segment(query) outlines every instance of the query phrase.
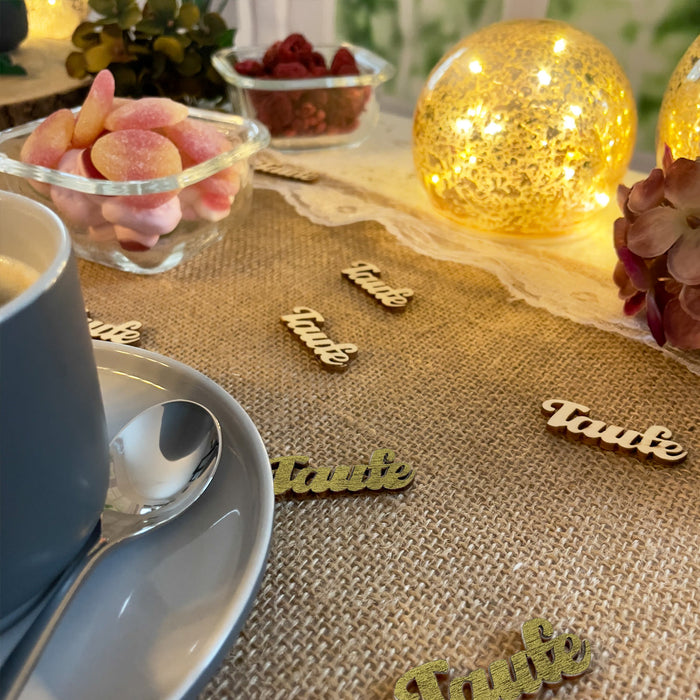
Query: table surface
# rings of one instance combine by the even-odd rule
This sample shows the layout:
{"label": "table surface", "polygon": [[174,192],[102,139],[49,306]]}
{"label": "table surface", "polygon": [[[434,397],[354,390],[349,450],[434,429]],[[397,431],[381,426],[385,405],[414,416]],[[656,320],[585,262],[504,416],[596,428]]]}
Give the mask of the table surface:
{"label": "table surface", "polygon": [[[398,677],[423,662],[444,658],[459,677],[522,650],[520,627],[531,618],[546,617],[557,633],[571,633],[590,642],[593,658],[587,673],[542,693],[545,698],[691,698],[700,691],[700,461],[700,378],[683,363],[638,339],[577,322],[514,297],[495,275],[475,265],[427,256],[408,246],[372,218],[334,226],[314,222],[285,200],[273,178],[258,176],[251,216],[240,226],[226,225],[226,236],[190,262],[158,276],[140,277],[81,261],[80,270],[86,304],[96,318],[143,322],[141,346],[184,362],[209,376],[238,400],[257,426],[270,456],[306,455],[314,466],[365,464],[374,449],[387,448],[416,470],[416,480],[406,491],[277,498],[270,562],[250,616],[220,669],[201,691],[201,698],[354,698],[390,700]],[[651,425],[666,425],[690,454],[681,466],[662,466],[566,439],[547,430],[540,404],[556,397],[589,406],[593,418],[642,432]],[[326,372],[279,320],[295,306],[310,306],[325,316],[324,330],[333,341],[357,344],[358,354],[345,373]],[[416,294],[403,313],[393,313],[340,275],[356,259],[374,263],[389,286],[412,288]]]}
{"label": "table surface", "polygon": [[23,67],[28,74],[15,76],[3,76],[0,82],[0,107],[54,96],[63,92],[73,91],[90,81],[72,79],[66,72],[65,61],[69,53],[75,49],[69,40],[38,38],[31,38],[22,43],[11,55],[14,63]]}

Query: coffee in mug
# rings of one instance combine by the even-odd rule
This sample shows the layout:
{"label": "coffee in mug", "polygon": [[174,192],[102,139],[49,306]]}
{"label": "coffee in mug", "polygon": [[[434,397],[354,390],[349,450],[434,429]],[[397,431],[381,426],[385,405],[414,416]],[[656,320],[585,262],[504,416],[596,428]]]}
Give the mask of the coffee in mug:
{"label": "coffee in mug", "polygon": [[102,399],[75,258],[67,230],[57,215],[41,204],[20,195],[0,191],[0,258],[11,261],[0,270],[0,285],[6,298],[0,307],[0,631],[7,628],[33,606],[81,550],[94,531],[105,503],[109,474],[108,442]]}
{"label": "coffee in mug", "polygon": [[20,260],[4,255],[0,255],[0,306],[10,301],[34,283],[39,276],[36,270]]}

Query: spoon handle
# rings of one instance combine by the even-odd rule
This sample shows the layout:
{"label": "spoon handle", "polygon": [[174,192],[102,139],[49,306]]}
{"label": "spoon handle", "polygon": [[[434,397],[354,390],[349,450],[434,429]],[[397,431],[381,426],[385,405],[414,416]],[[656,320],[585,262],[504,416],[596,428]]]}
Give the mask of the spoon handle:
{"label": "spoon handle", "polygon": [[40,612],[0,668],[0,699],[5,700],[17,700],[72,599],[78,591],[100,557],[112,545],[111,541],[99,535],[95,542],[93,536],[81,552],[64,571],[47,597]]}

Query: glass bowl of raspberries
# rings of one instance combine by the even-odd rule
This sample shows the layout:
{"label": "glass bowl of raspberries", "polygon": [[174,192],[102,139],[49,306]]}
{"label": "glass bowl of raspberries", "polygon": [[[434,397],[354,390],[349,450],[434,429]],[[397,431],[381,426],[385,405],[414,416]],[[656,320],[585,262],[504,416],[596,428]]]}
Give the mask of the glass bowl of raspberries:
{"label": "glass bowl of raspberries", "polygon": [[376,97],[376,90],[394,75],[394,67],[371,51],[348,44],[314,47],[302,34],[292,34],[268,47],[253,47],[222,49],[212,56],[213,65],[227,82],[234,112],[261,121],[271,133],[271,145],[279,150],[288,151],[357,145],[367,138],[378,119],[379,109]]}
{"label": "glass bowl of raspberries", "polygon": [[269,133],[260,123],[241,117],[192,108],[167,98],[149,97],[134,100],[114,97],[114,78],[107,69],[97,74],[82,106],[71,109],[59,109],[45,118],[0,132],[0,188],[22,194],[46,205],[61,217],[71,236],[75,252],[81,258],[129,272],[141,274],[161,273],[191,258],[240,223],[249,212],[252,195],[252,173],[251,156],[269,144]]}

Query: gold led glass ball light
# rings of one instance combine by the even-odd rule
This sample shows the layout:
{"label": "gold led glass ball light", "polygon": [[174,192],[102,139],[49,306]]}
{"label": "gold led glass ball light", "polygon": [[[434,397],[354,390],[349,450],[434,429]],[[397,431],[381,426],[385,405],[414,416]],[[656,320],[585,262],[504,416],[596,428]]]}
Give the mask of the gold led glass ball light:
{"label": "gold led glass ball light", "polygon": [[671,76],[662,101],[657,124],[656,145],[656,162],[661,167],[665,145],[670,147],[674,158],[684,157],[693,160],[700,156],[700,34],[684,54]]}
{"label": "gold led glass ball light", "polygon": [[413,152],[416,171],[438,211],[471,229],[481,232],[530,237],[548,237],[584,230],[586,223],[609,203],[630,162],[636,137],[637,113],[629,81],[612,53],[595,38],[562,22],[551,20],[517,20],[493,24],[463,39],[447,53],[431,73],[418,100],[413,122]]}

